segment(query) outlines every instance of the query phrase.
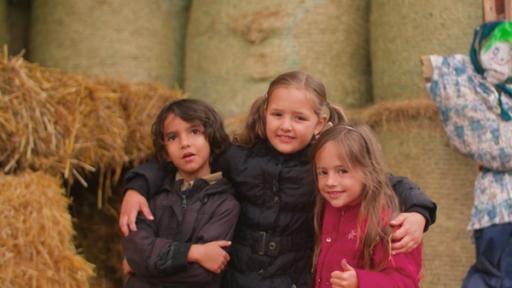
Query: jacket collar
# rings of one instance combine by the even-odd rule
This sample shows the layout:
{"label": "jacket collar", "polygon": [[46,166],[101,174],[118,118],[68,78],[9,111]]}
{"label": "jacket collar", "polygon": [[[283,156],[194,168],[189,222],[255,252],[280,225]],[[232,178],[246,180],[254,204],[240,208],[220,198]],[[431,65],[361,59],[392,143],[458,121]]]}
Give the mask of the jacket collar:
{"label": "jacket collar", "polygon": [[208,175],[204,177],[198,178],[188,182],[183,179],[182,175],[178,172],[176,175],[176,182],[179,182],[181,186],[180,189],[181,191],[192,188],[195,182],[200,179],[205,180],[208,185],[213,184],[222,179],[222,172],[218,172],[211,174]]}
{"label": "jacket collar", "polygon": [[264,139],[258,139],[251,149],[253,154],[260,155],[267,155],[274,158],[287,161],[292,160],[298,161],[302,163],[311,163],[311,150],[312,145],[308,144],[305,148],[297,152],[290,154],[284,154],[278,151],[272,146],[268,140]]}

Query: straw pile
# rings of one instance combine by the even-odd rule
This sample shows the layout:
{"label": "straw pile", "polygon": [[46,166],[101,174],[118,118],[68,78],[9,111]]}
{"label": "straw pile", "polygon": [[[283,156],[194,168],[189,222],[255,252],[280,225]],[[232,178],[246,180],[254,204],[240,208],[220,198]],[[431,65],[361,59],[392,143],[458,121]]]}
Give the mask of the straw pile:
{"label": "straw pile", "polygon": [[[41,170],[53,175],[62,175],[69,185],[76,179],[86,186],[85,175],[99,169],[100,189],[104,186],[108,197],[110,183],[118,180],[123,166],[129,161],[138,163],[147,158],[151,151],[149,132],[152,121],[165,102],[181,97],[180,90],[169,90],[158,84],[150,83],[131,84],[110,80],[97,81],[40,67],[17,57],[9,61],[0,59],[0,132],[0,166],[5,173],[11,173],[27,170]],[[100,195],[98,201],[99,206],[104,197]]]}
{"label": "straw pile", "polygon": [[[478,171],[474,161],[464,156],[451,146],[443,130],[434,103],[421,100],[383,103],[373,106],[366,112],[365,116],[376,132],[383,149],[388,166],[394,174],[407,176],[420,186],[438,205],[437,221],[426,234],[424,240],[424,267],[422,287],[460,287],[463,278],[474,258],[474,249],[471,243],[470,236],[466,229],[473,201],[473,183]],[[450,250],[445,250],[446,243],[450,243]]]}
{"label": "straw pile", "polygon": [[76,253],[73,243],[73,230],[70,216],[67,209],[69,202],[60,185],[60,179],[41,173],[28,172],[15,176],[0,175],[0,225],[1,229],[0,238],[0,282],[3,287],[89,287],[88,279],[93,276],[93,266]]}
{"label": "straw pile", "polygon": [[77,234],[75,241],[76,246],[86,259],[95,265],[95,277],[89,281],[91,287],[112,288],[122,286],[122,276],[121,265],[122,257],[121,234],[118,228],[118,213],[122,198],[124,194],[120,183],[113,188],[112,196],[107,199],[102,209],[97,209],[95,195],[89,191],[97,189],[98,182],[91,179],[89,188],[85,188],[80,185],[74,185],[72,189],[71,196],[73,199],[70,211],[73,218],[77,220],[74,224],[75,230]]}
{"label": "straw pile", "polygon": [[20,58],[15,58],[10,61],[0,61],[0,94],[0,131],[4,131],[0,137],[0,164],[4,172],[9,173],[30,169],[46,171],[52,175],[63,174],[65,179],[72,180],[77,179],[86,185],[82,174],[94,170],[94,167],[102,167],[119,171],[126,160],[124,149],[127,130],[119,103],[119,95],[114,93],[107,87],[98,85],[83,78],[50,70],[25,62]]}
{"label": "straw pile", "polygon": [[[152,155],[150,131],[152,121],[165,103],[183,96],[178,89],[171,90],[158,83],[128,83],[111,80],[96,80],[68,74],[34,65],[18,57],[9,60],[0,59],[0,143],[0,167],[5,173],[22,174],[29,170],[40,170],[50,175],[62,177],[74,199],[81,200],[72,207],[77,218],[78,243],[88,260],[97,263],[97,276],[89,281],[93,287],[115,287],[120,285],[120,236],[117,229],[118,206],[122,192],[109,199],[124,166],[139,163]],[[43,252],[54,249],[51,242],[45,242],[38,249]],[[45,269],[46,274],[53,275],[58,267],[50,266]],[[31,196],[36,201],[41,200],[39,193],[31,193],[24,197]],[[78,184],[70,189],[73,182],[90,187],[77,190]],[[52,188],[41,181],[34,181],[35,185]],[[11,230],[14,224],[10,222],[1,225]],[[28,210],[19,210],[31,216],[30,205]],[[63,189],[57,189],[54,193],[59,196]],[[10,205],[9,201],[0,199],[3,204]],[[115,284],[108,285],[113,278],[117,279]],[[45,199],[51,207],[53,199]],[[98,191],[95,198],[91,191]],[[40,237],[55,237],[45,234]],[[10,211],[14,208],[2,209]]]}
{"label": "straw pile", "polygon": [[136,165],[150,158],[153,153],[153,146],[151,136],[151,126],[157,114],[167,102],[183,97],[182,93],[178,88],[170,89],[156,82],[150,83],[130,83],[114,82],[110,81],[104,83],[116,93],[120,94],[120,103],[125,115],[125,123],[128,129],[128,136],[126,140],[125,149],[126,155],[132,165]]}
{"label": "straw pile", "polygon": [[[413,120],[417,120],[421,119],[425,120],[434,121],[440,117],[435,103],[425,97],[421,99],[413,100],[391,101],[387,101],[368,107],[361,113],[363,120],[371,126],[376,126],[380,125],[385,126],[389,123],[402,123],[404,124]],[[353,116],[358,117],[358,114]]]}

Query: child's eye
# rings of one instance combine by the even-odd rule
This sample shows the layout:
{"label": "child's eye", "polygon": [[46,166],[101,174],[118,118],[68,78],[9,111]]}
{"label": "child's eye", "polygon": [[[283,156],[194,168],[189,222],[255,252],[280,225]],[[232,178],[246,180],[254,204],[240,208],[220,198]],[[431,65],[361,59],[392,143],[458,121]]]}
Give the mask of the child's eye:
{"label": "child's eye", "polygon": [[341,168],[337,170],[337,173],[340,174],[344,174],[349,173],[348,169],[342,168]]}
{"label": "child's eye", "polygon": [[324,170],[317,170],[317,176],[323,176],[327,175],[327,172]]}
{"label": "child's eye", "polygon": [[193,133],[191,134],[201,134],[202,133],[201,129],[197,128],[193,128],[191,132]]}
{"label": "child's eye", "polygon": [[168,135],[166,140],[170,142],[172,142],[176,140],[177,136],[174,134],[170,134],[172,135]]}
{"label": "child's eye", "polygon": [[272,111],[271,116],[278,117],[282,116],[282,113],[280,112],[273,112]]}
{"label": "child's eye", "polygon": [[300,121],[307,121],[307,118],[303,116],[296,116],[296,119]]}

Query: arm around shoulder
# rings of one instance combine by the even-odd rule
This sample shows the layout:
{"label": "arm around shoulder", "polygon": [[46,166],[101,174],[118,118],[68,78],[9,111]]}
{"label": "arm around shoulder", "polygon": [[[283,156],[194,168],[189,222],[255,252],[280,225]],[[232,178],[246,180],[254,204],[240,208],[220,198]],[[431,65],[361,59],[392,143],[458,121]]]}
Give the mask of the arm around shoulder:
{"label": "arm around shoulder", "polygon": [[424,217],[426,222],[424,230],[427,231],[430,225],[434,224],[436,219],[437,207],[436,203],[431,200],[417,185],[408,178],[390,175],[390,183],[399,200],[401,211],[410,212],[415,212],[420,214]]}

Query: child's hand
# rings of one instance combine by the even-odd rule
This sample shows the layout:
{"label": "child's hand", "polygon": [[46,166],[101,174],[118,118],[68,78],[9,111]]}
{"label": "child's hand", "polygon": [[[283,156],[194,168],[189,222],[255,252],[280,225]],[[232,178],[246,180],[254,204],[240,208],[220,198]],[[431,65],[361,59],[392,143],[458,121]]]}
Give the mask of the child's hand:
{"label": "child's hand", "polygon": [[122,271],[124,275],[129,275],[127,274],[133,273],[133,271],[129,265],[126,259],[127,258],[123,258],[122,263]]}
{"label": "child's hand", "polygon": [[332,273],[330,283],[331,281],[331,287],[336,288],[358,288],[358,283],[357,274],[353,267],[351,267],[344,258],[341,263],[341,269]]}
{"label": "child's hand", "polygon": [[153,216],[148,206],[147,200],[140,194],[135,190],[129,189],[125,194],[121,205],[121,209],[119,221],[119,226],[124,236],[128,235],[130,231],[137,231],[135,221],[138,214],[140,210],[148,220],[154,220]]}
{"label": "child's hand", "polygon": [[195,262],[211,272],[219,274],[225,267],[230,258],[228,254],[224,249],[230,246],[232,242],[228,241],[221,240],[219,241],[214,241],[203,244],[193,244],[190,249],[187,259],[190,262]]}
{"label": "child's hand", "polygon": [[421,243],[426,220],[421,214],[414,212],[409,213],[401,213],[390,223],[392,227],[397,227],[398,229],[392,233],[392,255],[396,254],[410,251],[415,248]]}

